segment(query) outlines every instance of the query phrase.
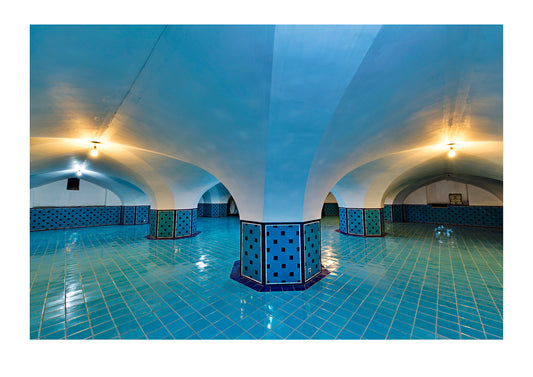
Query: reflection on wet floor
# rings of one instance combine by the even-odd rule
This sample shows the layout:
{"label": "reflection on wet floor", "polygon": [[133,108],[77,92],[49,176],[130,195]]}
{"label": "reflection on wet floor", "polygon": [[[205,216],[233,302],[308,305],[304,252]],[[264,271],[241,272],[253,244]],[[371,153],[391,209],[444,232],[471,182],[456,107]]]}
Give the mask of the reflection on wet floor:
{"label": "reflection on wet floor", "polygon": [[181,240],[147,240],[148,226],[112,226],[33,232],[30,237],[30,338],[35,339],[136,339],[320,339],[503,338],[503,316],[503,243],[501,230],[466,227],[450,227],[425,224],[386,224],[387,237],[367,238],[338,234],[338,217],[322,218],[322,264],[332,273],[306,291],[286,292],[257,292],[228,278],[234,261],[239,259],[239,219],[233,218],[198,218],[199,236]]}

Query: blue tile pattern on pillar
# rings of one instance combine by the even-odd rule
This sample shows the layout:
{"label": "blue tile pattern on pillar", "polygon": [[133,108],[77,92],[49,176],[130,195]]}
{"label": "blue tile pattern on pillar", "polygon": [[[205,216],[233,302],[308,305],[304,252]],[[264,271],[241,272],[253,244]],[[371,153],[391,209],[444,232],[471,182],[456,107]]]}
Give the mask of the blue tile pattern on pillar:
{"label": "blue tile pattern on pillar", "polygon": [[380,209],[364,209],[365,221],[365,230],[367,236],[378,236],[382,235],[382,223],[380,213]]}
{"label": "blue tile pattern on pillar", "polygon": [[305,271],[305,281],[307,281],[321,271],[320,246],[321,239],[320,238],[320,222],[318,221],[316,222],[304,224],[304,259],[305,263],[304,267]]}
{"label": "blue tile pattern on pillar", "polygon": [[339,230],[344,233],[348,233],[348,228],[347,213],[347,209],[345,208],[340,207],[339,210]]}
{"label": "blue tile pattern on pillar", "polygon": [[191,234],[193,234],[197,232],[197,209],[192,209],[191,214]]}
{"label": "blue tile pattern on pillar", "polygon": [[157,238],[173,238],[174,218],[174,211],[158,211]]}
{"label": "blue tile pattern on pillar", "polygon": [[266,271],[266,284],[301,283],[300,228],[300,224],[290,224],[286,225],[265,225]]}
{"label": "blue tile pattern on pillar", "polygon": [[135,210],[136,212],[135,206],[123,206],[122,209],[123,209],[122,214],[123,218],[122,223],[125,224],[130,225],[135,224]]}
{"label": "blue tile pattern on pillar", "polygon": [[356,235],[364,235],[363,214],[363,209],[358,209],[348,208],[348,233]]}
{"label": "blue tile pattern on pillar", "polygon": [[324,215],[327,216],[338,216],[339,214],[339,208],[337,203],[325,203],[324,206]]}
{"label": "blue tile pattern on pillar", "polygon": [[191,210],[176,210],[175,216],[175,237],[179,237],[186,236],[191,234]]}
{"label": "blue tile pattern on pillar", "polygon": [[136,214],[135,223],[138,224],[147,224],[149,221],[149,213],[150,207],[148,206],[137,206],[136,210]]}
{"label": "blue tile pattern on pillar", "polygon": [[219,217],[219,205],[217,204],[211,204],[211,217]]}
{"label": "blue tile pattern on pillar", "polygon": [[197,216],[202,217],[204,216],[204,203],[198,203],[197,212]]}
{"label": "blue tile pattern on pillar", "polygon": [[150,231],[149,233],[150,237],[156,238],[157,236],[157,210],[150,210],[149,223],[150,221]]}
{"label": "blue tile pattern on pillar", "polygon": [[219,209],[218,208],[219,217],[226,217],[227,215],[227,204],[226,204],[223,203],[218,205]]}
{"label": "blue tile pattern on pillar", "polygon": [[392,221],[395,222],[402,222],[403,220],[403,205],[399,204],[393,204],[392,207]]}
{"label": "blue tile pattern on pillar", "polygon": [[242,222],[241,235],[241,275],[242,275],[261,283],[262,273],[261,269],[262,267],[261,232],[261,225],[257,224]]}
{"label": "blue tile pattern on pillar", "polygon": [[384,206],[383,212],[384,216],[384,220],[387,221],[392,222],[392,205],[386,204]]}

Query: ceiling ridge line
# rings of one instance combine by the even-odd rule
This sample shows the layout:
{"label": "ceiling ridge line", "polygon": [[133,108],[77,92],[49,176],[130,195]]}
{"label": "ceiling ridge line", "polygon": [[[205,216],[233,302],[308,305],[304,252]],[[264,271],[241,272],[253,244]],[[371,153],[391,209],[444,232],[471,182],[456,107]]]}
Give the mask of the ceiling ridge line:
{"label": "ceiling ridge line", "polygon": [[163,29],[160,33],[143,64],[124,95],[114,112],[111,118],[105,126],[99,132],[97,138],[101,137],[103,133],[107,130],[115,118],[116,115],[130,93],[137,80],[146,66],[152,55],[162,36],[169,25],[165,25]]}

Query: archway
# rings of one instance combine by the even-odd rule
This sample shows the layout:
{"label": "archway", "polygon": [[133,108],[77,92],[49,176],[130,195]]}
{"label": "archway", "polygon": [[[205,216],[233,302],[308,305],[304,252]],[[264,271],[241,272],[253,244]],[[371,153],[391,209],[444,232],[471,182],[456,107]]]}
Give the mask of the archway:
{"label": "archway", "polygon": [[232,196],[231,196],[228,201],[227,206],[227,215],[230,216],[239,216],[239,213],[238,208]]}

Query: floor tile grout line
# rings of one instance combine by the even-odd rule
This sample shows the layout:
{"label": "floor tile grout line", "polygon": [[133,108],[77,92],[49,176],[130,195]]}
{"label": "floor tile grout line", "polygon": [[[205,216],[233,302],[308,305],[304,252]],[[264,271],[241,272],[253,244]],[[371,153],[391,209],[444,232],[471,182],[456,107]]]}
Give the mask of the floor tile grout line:
{"label": "floor tile grout line", "polygon": [[41,334],[44,317],[45,312],[46,308],[46,304],[48,300],[48,297],[50,284],[52,277],[57,250],[57,247],[54,252],[54,256],[52,261],[51,266],[46,293],[45,299],[42,308],[40,323],[40,325],[38,335],[38,339],[42,338],[41,337]]}
{"label": "floor tile grout line", "polygon": [[[160,301],[154,290],[157,290],[166,300],[172,298],[173,292],[186,293],[186,296],[179,302],[187,306],[187,314],[190,309],[197,312],[201,308],[207,311],[202,312],[205,318],[211,323],[207,328],[212,328],[212,324],[219,319],[234,321],[242,329],[218,332],[217,337],[258,338],[282,337],[283,338],[333,338],[328,334],[342,331],[340,327],[325,327],[329,323],[338,324],[330,318],[336,313],[343,316],[338,320],[345,321],[347,312],[345,310],[353,310],[361,299],[348,293],[354,283],[357,285],[357,290],[364,286],[364,292],[371,291],[370,297],[365,297],[365,304],[367,301],[371,312],[365,312],[365,321],[366,315],[372,314],[374,316],[383,309],[383,315],[392,316],[393,323],[397,312],[394,312],[393,306],[395,303],[400,308],[404,299],[408,298],[409,303],[415,304],[412,298],[414,293],[418,297],[417,311],[425,307],[423,313],[428,314],[427,308],[434,308],[436,304],[434,296],[436,294],[432,284],[422,291],[419,283],[413,285],[415,279],[420,279],[424,274],[435,270],[431,261],[429,270],[426,271],[419,265],[428,247],[421,247],[421,240],[432,238],[427,236],[429,228],[398,227],[398,234],[406,238],[405,232],[414,229],[418,230],[413,234],[417,236],[413,239],[414,243],[408,239],[405,239],[410,246],[421,248],[418,254],[411,252],[408,259],[394,258],[394,254],[386,256],[383,253],[377,255],[376,264],[387,267],[387,276],[395,276],[391,282],[389,278],[386,282],[382,280],[375,284],[373,281],[384,273],[378,270],[373,265],[365,265],[362,269],[366,271],[362,279],[372,283],[367,287],[363,285],[359,286],[355,275],[360,275],[359,268],[350,267],[357,263],[355,255],[358,254],[360,258],[362,250],[361,243],[354,242],[348,247],[346,242],[332,238],[329,243],[324,244],[331,246],[335,251],[331,256],[334,263],[332,266],[334,273],[323,280],[324,284],[317,285],[304,292],[285,292],[271,295],[260,294],[232,283],[227,279],[227,274],[213,270],[213,265],[220,270],[229,268],[229,262],[221,258],[221,253],[213,249],[221,246],[217,245],[218,239],[208,238],[209,242],[202,242],[203,247],[207,247],[205,252],[209,261],[211,273],[203,272],[194,265],[196,258],[201,255],[189,247],[195,247],[200,244],[191,242],[186,244],[192,244],[184,247],[176,259],[176,265],[179,268],[178,274],[186,274],[184,279],[180,275],[172,275],[173,279],[166,279],[164,276],[158,280],[150,277],[164,270],[171,275],[166,266],[174,263],[174,259],[169,257],[172,246],[167,243],[161,243],[156,258],[146,259],[146,255],[138,246],[140,245],[145,248],[149,244],[137,235],[128,232],[124,233],[117,228],[111,232],[106,232],[100,237],[99,235],[94,239],[96,245],[100,239],[108,254],[101,254],[100,263],[104,263],[109,268],[107,272],[102,269],[103,274],[98,274],[97,279],[102,279],[106,286],[101,286],[102,290],[105,291],[105,296],[103,294],[98,305],[102,309],[106,300],[109,308],[111,304],[129,303],[129,300],[135,296],[138,300],[141,297],[133,291],[131,283],[126,283],[126,280],[121,280],[125,273],[129,276],[136,271],[142,272],[147,280],[146,290],[155,299],[147,305],[157,311],[160,308],[168,312],[173,309],[167,309],[165,302]],[[461,266],[464,262],[457,259],[457,255],[452,253],[451,264],[449,255],[448,258],[442,259],[440,268],[451,278],[448,281],[451,281],[452,272],[454,284],[446,283],[445,275],[441,276],[437,308],[453,316],[453,312],[457,312],[458,302],[456,296],[463,290],[467,292],[470,286],[471,293],[479,294],[479,289],[483,287],[483,280],[477,275],[474,277],[469,275],[470,279],[467,281],[465,274],[458,273],[457,261]],[[56,305],[56,302],[51,302],[52,297],[64,289],[64,281],[58,287],[56,279],[68,279],[69,284],[76,284],[76,281],[72,279],[72,275],[76,271],[69,265],[66,277],[57,273],[57,267],[59,267],[57,256],[55,262],[52,280],[46,280],[48,302],[51,302],[54,306],[46,307],[45,319],[50,318],[50,314],[56,313],[55,309],[62,309]],[[291,322],[290,328],[279,327],[279,331],[276,330],[288,316],[294,314],[300,305],[306,305],[303,319],[316,319],[308,322],[318,328],[311,336],[310,333],[307,336],[297,331],[292,326],[295,324]],[[468,306],[478,308],[478,320],[475,321],[481,326],[479,322],[483,308],[488,313],[496,313],[494,302],[489,299],[488,295],[480,297],[481,301],[475,295],[477,302],[476,304],[472,301],[472,296],[466,295],[464,300],[470,300],[471,304],[468,301],[461,301],[465,306],[460,317],[468,318]],[[128,257],[128,254],[115,254],[115,249],[109,249],[111,243],[116,246],[119,240],[120,246],[117,250],[125,248],[136,257],[130,259],[134,268],[126,266],[123,272],[121,269],[124,268],[121,260]],[[482,263],[487,263],[487,255],[483,259],[476,253],[475,260],[478,263],[478,271],[488,284],[491,277],[489,269]],[[253,336],[245,330],[250,330],[249,324],[261,324],[261,328],[267,324],[259,319],[262,316],[271,316],[274,320],[272,328],[268,330],[254,329]],[[248,309],[244,312],[244,318],[239,318],[233,311],[239,308],[239,297],[250,297],[252,300]],[[221,304],[220,308],[225,308],[218,315],[205,317],[205,315],[210,313],[209,310],[219,307],[216,305],[211,306],[216,300]],[[44,292],[44,286],[38,276],[35,281],[36,292]],[[475,258],[473,253],[480,244],[474,242],[468,243],[470,248],[470,258]],[[77,306],[78,300],[84,300],[83,295],[77,294],[68,296]],[[382,242],[368,256],[375,256],[381,246],[384,248],[389,246]],[[131,292],[134,296],[120,296],[119,292],[124,289],[124,284],[126,284],[126,292]],[[443,322],[443,329],[448,327],[446,331],[454,331],[449,325],[454,323]],[[96,280],[88,280],[92,292],[96,286]],[[109,265],[108,253],[119,266]],[[77,317],[82,314],[77,310],[84,307],[75,306],[76,312],[70,312]],[[125,314],[127,305],[122,308],[119,314],[130,316],[130,314]],[[495,329],[490,330],[492,338],[499,327],[494,324]],[[57,251],[50,248],[47,253],[50,255],[47,258],[55,256],[51,253]],[[46,265],[43,262],[42,268],[52,268],[47,260]],[[182,292],[182,286],[186,284],[190,289]],[[499,291],[495,289],[493,298],[499,297]],[[230,237],[223,235],[224,240],[235,238],[235,234]],[[254,322],[239,322],[244,319],[253,320]],[[135,245],[130,249],[129,242],[135,242]],[[82,272],[85,286],[86,273]],[[36,238],[37,242],[33,242],[33,245],[39,244],[39,238]],[[266,305],[273,304],[274,311]],[[174,317],[168,317],[169,324]],[[79,260],[78,273],[82,262]],[[89,237],[93,238],[87,231],[87,240]],[[104,249],[98,248],[98,254]],[[348,253],[340,252],[342,250],[350,251]],[[42,262],[38,259],[33,260],[38,263]],[[254,316],[248,317],[253,312],[256,313]],[[402,245],[394,249],[402,249]],[[369,275],[370,279],[365,279],[365,276]],[[427,322],[426,317],[420,317]],[[373,241],[366,246],[369,248]],[[81,238],[86,241],[85,235]],[[464,259],[465,266],[468,260]],[[424,330],[426,325],[421,324]],[[443,338],[442,335],[438,335],[438,338]],[[61,247],[58,248],[57,252],[60,252]],[[390,325],[387,333],[391,331]],[[154,317],[154,319],[159,317],[159,314]],[[397,328],[402,330],[402,325]],[[206,334],[215,332],[207,331]],[[445,332],[446,337],[451,337]],[[39,301],[37,299],[33,301],[35,303]],[[410,305],[404,307],[410,309]],[[242,331],[241,335],[235,335]],[[61,266],[63,272],[65,267]],[[405,256],[405,249],[402,255]],[[390,318],[385,318],[387,322]],[[205,236],[210,234],[206,232]],[[112,310],[118,309],[118,306]],[[51,337],[57,336],[57,333]],[[140,261],[137,263],[134,260]]]}
{"label": "floor tile grout line", "polygon": [[[351,321],[351,318],[353,318],[353,314],[348,320],[348,321],[345,325],[345,326],[342,327],[340,332],[339,333],[339,334],[345,329],[346,325],[349,321]],[[344,303],[339,306],[341,306],[348,301],[349,297],[348,298],[347,296],[343,302]],[[355,315],[355,313],[358,309],[360,305],[359,305],[357,309],[355,309],[354,313]],[[344,286],[347,284],[346,282]],[[359,284],[358,288],[360,286]],[[410,232],[413,233],[415,232]]]}
{"label": "floor tile grout line", "polygon": [[[474,264],[475,265],[481,280],[482,280],[486,290],[494,305],[501,319],[503,320],[503,318],[502,314],[495,301],[491,291],[490,290],[483,275],[480,270],[478,265],[472,255],[472,253],[468,247],[467,250]],[[478,251],[478,252],[481,256],[486,263],[486,261],[483,255]],[[493,274],[495,273],[490,269]],[[497,279],[500,284],[502,283]],[[503,290],[503,286],[501,286],[502,288]]]}
{"label": "floor tile grout line", "polygon": [[[169,304],[157,291],[157,290],[152,287],[132,265],[123,257],[122,257],[120,253],[117,253],[139,276],[161,299],[171,309],[180,317],[178,318],[184,319],[181,315],[173,309],[172,305]],[[162,320],[161,322],[168,332],[174,339],[174,337],[171,331],[170,332]],[[112,257],[108,253],[109,257],[118,268],[122,271],[118,265]],[[163,283],[166,287],[176,294],[179,298],[179,295],[171,288],[167,285]],[[131,256],[138,262],[141,263],[138,259],[133,256],[134,255],[128,254]],[[152,306],[149,304],[143,299],[150,308]],[[142,298],[142,295],[134,288]],[[156,275],[152,273],[152,274],[161,281]],[[192,328],[190,329],[196,333],[196,331]],[[154,313],[159,320],[159,316]],[[189,327],[191,326],[186,322]],[[126,275],[122,272],[125,277]],[[153,313],[153,308],[152,311]]]}
{"label": "floor tile grout line", "polygon": [[[484,325],[483,323],[483,319],[480,313],[474,293],[472,289],[468,275],[468,272],[463,259],[461,253],[458,254],[461,260],[463,268],[465,272],[466,278],[466,280],[470,289],[470,293],[472,294],[472,298],[474,302],[476,310],[480,320],[480,324],[481,324],[484,336],[487,338]],[[461,242],[465,243],[463,239],[461,237]]]}
{"label": "floor tile grout line", "polygon": [[442,245],[440,242],[438,245],[438,268],[437,289],[437,298],[436,303],[435,330],[435,339],[437,339],[439,326],[438,325],[439,305],[440,291],[441,269],[441,265],[442,267],[441,261]]}
{"label": "floor tile grout line", "polygon": [[[500,262],[498,258],[495,258],[494,254],[495,253],[491,250],[495,248],[491,247],[487,247],[487,244],[493,246],[491,242],[490,241],[480,237],[479,242],[481,246],[486,249],[488,253],[494,261],[498,266],[500,270],[503,270],[503,266]],[[498,242],[499,245],[501,243],[501,248],[502,252],[497,251],[496,254],[501,255],[503,255],[503,237],[501,242]],[[484,235],[490,236],[492,232],[484,231],[483,234]],[[482,232],[478,231],[478,234]],[[493,239],[497,237],[492,237]]]}
{"label": "floor tile grout line", "polygon": [[[41,258],[37,270],[33,276],[33,277],[31,280],[30,289],[30,293],[33,288],[33,286],[38,276],[42,263],[45,258],[45,254],[44,252],[41,256]],[[31,256],[30,259],[30,274],[31,272],[31,267],[32,263],[31,262],[33,258],[33,256]],[[49,241],[50,243],[50,238]]]}
{"label": "floor tile grout line", "polygon": [[[342,330],[346,329],[346,325],[350,322],[351,322],[353,318],[361,306],[369,296],[370,294],[375,288],[379,282],[383,278],[383,274],[378,281],[374,284],[372,288],[367,294],[361,301],[350,318],[349,318],[347,323],[343,327],[339,333],[343,331]],[[368,275],[359,285],[354,291],[355,292],[368,278]],[[375,259],[375,258],[383,253],[383,251],[380,251],[369,263],[368,261],[367,265]],[[387,253],[387,256],[391,254],[392,250]],[[361,333],[361,338],[363,337],[364,331],[362,335]]]}
{"label": "floor tile grout line", "polygon": [[[423,289],[426,278],[429,265],[429,263],[431,256],[431,252],[433,249],[433,239],[432,237],[431,241],[427,259],[426,261],[426,265],[423,278],[421,284],[421,288],[419,296],[417,302],[417,307],[413,318],[411,334],[410,333],[410,337],[412,340],[415,327],[416,320],[418,315],[418,311],[420,306],[420,301],[422,294]],[[423,241],[422,245],[423,245],[425,241]],[[440,252],[439,254],[439,259],[440,257]],[[439,264],[439,269],[440,267],[440,262]]]}
{"label": "floor tile grout line", "polygon": [[461,329],[461,324],[459,318],[460,318],[459,314],[459,310],[457,296],[456,288],[455,277],[453,269],[454,267],[452,257],[451,248],[449,244],[448,247],[448,253],[450,261],[450,270],[452,277],[452,284],[455,301],[455,305],[457,316],[457,320],[459,336],[462,340],[463,337]]}
{"label": "floor tile grout line", "polygon": [[[96,281],[96,285],[97,285],[103,300],[106,308],[109,313],[114,326],[118,333],[120,338],[120,332],[119,334],[115,321],[114,323],[113,317],[110,312],[108,306],[97,275],[93,264],[87,251],[86,247],[84,247],[91,269],[95,277]],[[94,330],[92,325],[90,324],[91,331],[93,339],[95,335],[99,335],[98,334],[94,334]],[[88,239],[92,246],[94,250],[95,249],[94,247],[91,239]],[[102,264],[103,268],[107,270],[104,264]],[[90,322],[90,314],[88,317]],[[102,263],[101,259],[99,258],[101,263]]]}
{"label": "floor tile grout line", "polygon": [[[76,261],[78,268],[78,272],[80,280],[80,285],[82,292],[84,305],[90,332],[91,332],[91,336],[94,337],[94,334],[87,304],[87,300],[81,269],[79,262],[78,251],[76,247],[75,251]],[[83,249],[85,250],[85,246]],[[67,330],[68,332],[68,328],[67,326]],[[68,337],[68,333],[67,331],[67,335]]]}
{"label": "floor tile grout line", "polygon": [[[407,261],[413,250],[413,249],[414,244],[409,250],[408,254],[405,257],[404,261],[402,265],[394,277],[387,290],[384,294],[383,297],[378,305],[365,329],[362,334],[361,336],[364,337],[364,336],[376,314],[382,304],[384,300],[391,288],[399,274],[400,274],[401,270]],[[406,244],[398,253],[396,257],[391,264],[392,265],[400,256],[407,246]],[[389,332],[392,325],[392,320],[385,336],[386,337]],[[395,248],[391,250],[393,253],[396,249]]]}
{"label": "floor tile grout line", "polygon": [[[411,272],[409,278],[406,283],[401,296],[396,307],[395,312],[392,318],[391,326],[388,331],[386,335],[386,340],[388,337],[388,335],[396,317],[397,312],[398,314],[398,309],[400,306],[408,286],[413,276],[413,274],[416,269],[417,264],[421,254],[421,249],[418,250],[418,251],[416,260],[412,267]],[[411,249],[409,255],[410,255],[415,246],[415,242],[411,245]],[[405,263],[407,262],[407,258],[406,257]]]}

